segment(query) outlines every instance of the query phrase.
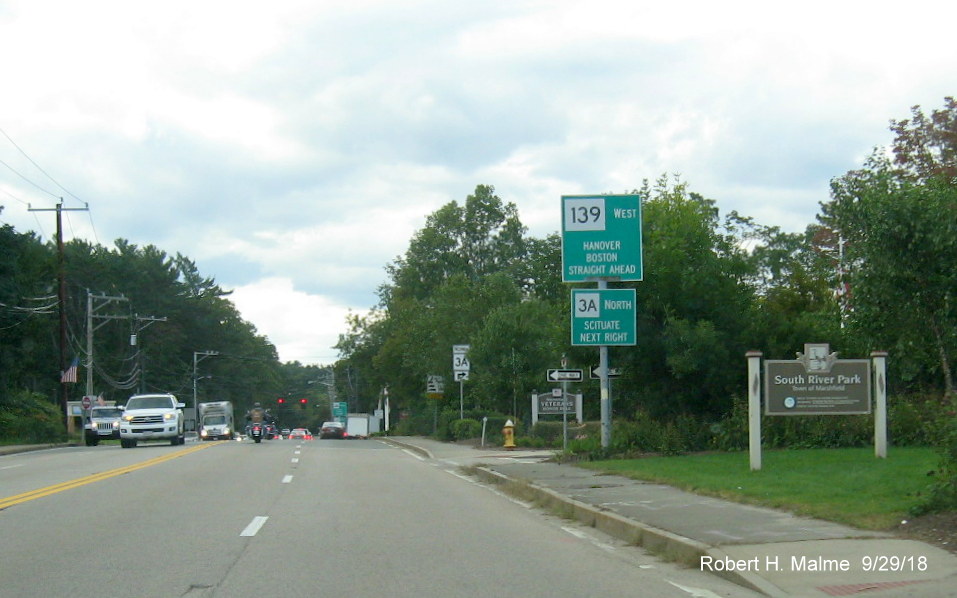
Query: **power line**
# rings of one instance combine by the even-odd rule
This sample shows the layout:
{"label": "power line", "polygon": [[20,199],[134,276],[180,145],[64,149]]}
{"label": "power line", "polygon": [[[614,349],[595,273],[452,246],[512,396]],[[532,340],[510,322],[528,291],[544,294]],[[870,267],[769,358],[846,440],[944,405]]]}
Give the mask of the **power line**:
{"label": "power line", "polygon": [[0,163],[23,180],[31,185],[40,191],[49,195],[55,198],[59,198],[56,194],[40,186],[19,172],[11,166],[6,162],[0,159]]}
{"label": "power line", "polygon": [[[67,189],[62,185],[48,173],[27,154],[1,127],[0,133],[35,167],[64,192],[81,203],[87,204],[81,200],[74,194]],[[17,172],[8,165],[4,163],[9,169],[19,176],[39,189],[44,190],[37,185],[33,183]],[[44,191],[56,198],[57,195],[48,191]]]}
{"label": "power line", "polygon": [[[87,212],[95,242],[99,245],[99,240],[89,207],[89,203],[82,200],[68,189],[61,184],[46,171],[19,146],[1,126],[0,133],[38,170],[58,187],[66,194],[84,205],[83,209]],[[0,163],[23,180],[42,192],[60,200],[61,205],[64,200],[55,193],[45,189],[12,167],[6,162],[0,159]],[[3,192],[19,202],[24,203],[30,208],[30,204],[5,191]],[[72,231],[72,222],[70,222],[71,228]],[[39,225],[38,217],[37,221]]]}
{"label": "power line", "polygon": [[29,206],[29,202],[25,201],[14,195],[10,193],[4,189],[0,189],[0,193],[1,192],[15,200],[25,205]]}

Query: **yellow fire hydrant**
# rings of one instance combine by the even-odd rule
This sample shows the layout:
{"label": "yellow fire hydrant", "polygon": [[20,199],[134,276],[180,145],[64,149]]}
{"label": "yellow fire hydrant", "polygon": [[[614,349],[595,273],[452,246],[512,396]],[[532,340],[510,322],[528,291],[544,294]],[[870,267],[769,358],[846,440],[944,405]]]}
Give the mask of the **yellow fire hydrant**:
{"label": "yellow fire hydrant", "polygon": [[504,438],[504,443],[503,447],[506,449],[515,449],[516,445],[514,441],[514,425],[512,421],[508,420],[502,430]]}

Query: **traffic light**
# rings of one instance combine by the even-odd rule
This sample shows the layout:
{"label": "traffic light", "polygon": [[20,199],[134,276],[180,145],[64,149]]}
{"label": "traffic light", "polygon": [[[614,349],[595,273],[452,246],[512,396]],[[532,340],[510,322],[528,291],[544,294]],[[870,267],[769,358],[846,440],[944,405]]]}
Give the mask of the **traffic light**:
{"label": "traffic light", "polygon": [[306,409],[308,403],[308,399],[302,397],[299,401],[301,409]]}
{"label": "traffic light", "polygon": [[283,405],[285,402],[285,398],[281,397],[279,397],[278,399],[277,397],[277,402],[279,405]]}

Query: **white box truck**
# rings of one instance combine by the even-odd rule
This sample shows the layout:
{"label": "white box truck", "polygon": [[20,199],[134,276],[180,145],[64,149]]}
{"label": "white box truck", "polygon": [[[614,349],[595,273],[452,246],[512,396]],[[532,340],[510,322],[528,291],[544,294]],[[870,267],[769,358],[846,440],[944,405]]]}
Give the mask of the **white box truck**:
{"label": "white box truck", "polygon": [[373,416],[366,413],[351,413],[347,415],[345,438],[367,438],[371,435],[380,432],[380,420],[377,416]]}
{"label": "white box truck", "polygon": [[198,405],[199,436],[203,440],[224,439],[228,440],[233,438],[235,434],[233,406],[230,401],[203,402]]}
{"label": "white box truck", "polygon": [[367,438],[369,435],[369,414],[349,413],[347,416],[345,437],[350,439],[357,438]]}

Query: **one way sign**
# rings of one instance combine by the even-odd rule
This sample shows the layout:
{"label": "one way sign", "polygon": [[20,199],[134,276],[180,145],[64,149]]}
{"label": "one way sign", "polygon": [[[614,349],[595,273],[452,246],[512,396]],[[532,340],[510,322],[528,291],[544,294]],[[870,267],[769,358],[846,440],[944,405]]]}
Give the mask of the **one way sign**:
{"label": "one way sign", "polygon": [[[621,368],[608,368],[608,378],[617,378],[621,376]],[[590,379],[600,379],[600,366],[594,366],[590,371]]]}
{"label": "one way sign", "polygon": [[583,370],[577,369],[549,369],[547,372],[547,380],[551,382],[558,382],[562,381],[575,382],[581,382],[583,379]]}

